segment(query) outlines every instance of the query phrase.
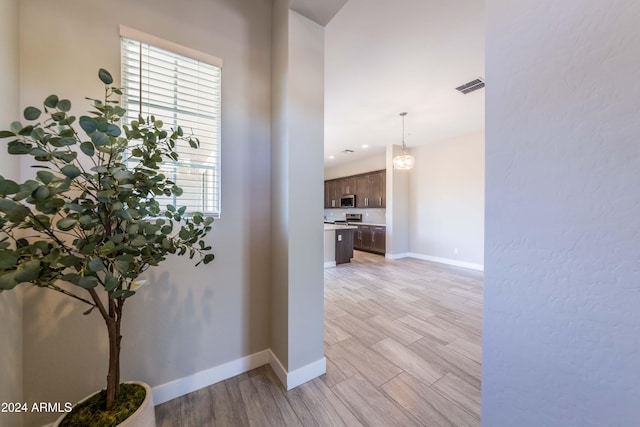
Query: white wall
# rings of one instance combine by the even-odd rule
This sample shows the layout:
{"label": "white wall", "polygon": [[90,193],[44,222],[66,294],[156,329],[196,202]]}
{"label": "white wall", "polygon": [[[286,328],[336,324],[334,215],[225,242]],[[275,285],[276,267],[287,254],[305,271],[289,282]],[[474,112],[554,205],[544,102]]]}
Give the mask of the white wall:
{"label": "white wall", "polygon": [[410,253],[481,266],[484,261],[484,131],[479,131],[452,139],[413,148],[412,152],[416,160],[415,168],[409,173],[410,181]]}
{"label": "white wall", "polygon": [[[76,113],[86,107],[83,96],[100,96],[102,90],[96,74],[99,67],[107,68],[118,77],[120,66],[118,25],[122,24],[223,58],[222,218],[216,221],[211,239],[216,257],[213,263],[195,268],[188,259],[173,259],[148,274],[149,283],[125,307],[123,350],[123,379],[140,379],[157,386],[269,348],[270,132],[271,0],[191,0],[186,8],[183,3],[165,0],[90,2],[75,0],[48,1],[24,0],[20,2],[21,70],[22,106],[40,102],[51,93],[71,97]],[[99,315],[82,316],[83,307],[37,288],[25,293],[24,362],[25,400],[30,401],[74,401],[104,385],[106,372],[105,338]],[[56,415],[29,416],[28,425],[40,425]]]}
{"label": "white wall", "polygon": [[637,78],[640,61],[639,2],[633,0],[598,1],[488,0],[487,9],[486,235],[482,399],[483,426],[537,426],[558,427],[639,425],[640,368],[638,328],[640,324],[640,199],[637,192],[640,181],[640,82]]}
{"label": "white wall", "polygon": [[[410,222],[410,176],[413,170],[397,170],[393,169],[392,161],[395,156],[402,154],[402,150],[401,146],[395,145],[388,145],[386,152],[386,162],[387,166],[386,183],[386,252],[386,256],[392,258],[401,257],[405,256],[409,253],[410,235],[411,231]],[[411,154],[410,150],[406,151]]]}
{"label": "white wall", "polygon": [[[0,402],[21,402],[23,398],[23,365],[22,322],[23,318],[22,307],[22,297],[20,289],[14,291],[0,293],[0,340],[0,397]],[[0,0],[0,91],[4,100],[0,103],[0,129],[8,129],[10,122],[20,119],[19,110],[19,37],[18,24],[19,8],[17,0]],[[14,156],[11,156],[6,152],[6,140],[0,140],[0,174],[6,178],[17,180],[19,176],[19,168]],[[20,414],[0,413],[0,425],[8,427],[22,426]]]}
{"label": "white wall", "polygon": [[369,157],[335,165],[331,165],[331,160],[327,160],[325,164],[324,175],[324,179],[326,180],[365,173],[378,170],[382,170],[386,168],[386,157],[384,153],[374,155]]}

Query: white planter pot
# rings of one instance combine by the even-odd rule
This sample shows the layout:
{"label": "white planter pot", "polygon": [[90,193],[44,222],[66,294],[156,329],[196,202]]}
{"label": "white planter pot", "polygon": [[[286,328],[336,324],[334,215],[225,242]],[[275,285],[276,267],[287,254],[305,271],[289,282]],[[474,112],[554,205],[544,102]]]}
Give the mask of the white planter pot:
{"label": "white planter pot", "polygon": [[[156,427],[155,413],[151,388],[146,383],[138,382],[129,382],[127,383],[141,385],[146,390],[146,397],[137,411],[124,421],[117,426],[119,427]],[[67,414],[62,414],[53,425],[53,427],[58,427]],[[96,392],[82,400],[79,403],[98,393]]]}

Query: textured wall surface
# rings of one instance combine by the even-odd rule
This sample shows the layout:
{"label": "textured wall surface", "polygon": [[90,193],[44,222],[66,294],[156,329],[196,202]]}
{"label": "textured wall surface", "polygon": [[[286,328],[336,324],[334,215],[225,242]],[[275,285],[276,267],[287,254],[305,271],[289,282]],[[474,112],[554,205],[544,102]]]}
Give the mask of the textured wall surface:
{"label": "textured wall surface", "polygon": [[640,195],[640,81],[637,76],[640,65],[639,3],[634,0],[598,1],[488,0],[487,17],[486,235],[482,399],[482,424],[487,427],[516,426],[633,426],[640,421]]}

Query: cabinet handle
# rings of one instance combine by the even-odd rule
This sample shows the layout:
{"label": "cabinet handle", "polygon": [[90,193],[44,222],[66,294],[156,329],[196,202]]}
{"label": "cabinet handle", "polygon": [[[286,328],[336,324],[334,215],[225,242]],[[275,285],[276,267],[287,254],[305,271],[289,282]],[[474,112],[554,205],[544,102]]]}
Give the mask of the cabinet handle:
{"label": "cabinet handle", "polygon": [[382,199],[383,198],[379,197],[379,204],[381,207],[382,203]]}

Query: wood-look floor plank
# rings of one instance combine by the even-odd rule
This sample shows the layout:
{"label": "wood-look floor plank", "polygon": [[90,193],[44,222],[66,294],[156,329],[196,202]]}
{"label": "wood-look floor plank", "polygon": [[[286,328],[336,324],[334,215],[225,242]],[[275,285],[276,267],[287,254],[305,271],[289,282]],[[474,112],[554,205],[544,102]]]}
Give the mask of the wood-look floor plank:
{"label": "wood-look floor plank", "polygon": [[337,318],[328,322],[332,322],[353,336],[358,337],[358,341],[364,345],[367,346],[371,345],[385,338],[385,335],[366,322],[350,314]]}
{"label": "wood-look floor plank", "polygon": [[408,347],[426,360],[446,371],[451,372],[463,379],[469,384],[480,390],[481,378],[481,366],[479,361],[474,361],[447,347],[435,342],[431,342],[427,339],[423,339],[412,344]]}
{"label": "wood-look floor plank", "polygon": [[325,345],[325,353],[327,361],[327,372],[322,377],[327,386],[331,387],[336,384],[358,373],[358,370],[349,363],[344,357],[340,356],[338,352],[334,351],[333,347],[329,345]]}
{"label": "wood-look floor plank", "polygon": [[433,364],[428,360],[421,357],[410,349],[391,338],[387,338],[371,346],[371,348],[400,368],[428,385],[435,383],[439,379],[447,373],[438,366]]}
{"label": "wood-look floor plank", "polygon": [[353,366],[372,384],[378,387],[401,372],[403,370],[377,352],[365,346],[356,338],[351,338],[337,344],[332,347],[336,354],[344,358]]}
{"label": "wood-look floor plank", "polygon": [[285,390],[270,367],[264,366],[155,407],[158,427],[297,426],[381,426],[478,427],[480,422],[481,348],[482,313],[482,273],[415,259],[387,260],[380,256],[356,251],[351,263],[325,269],[325,352],[328,373],[291,391]]}
{"label": "wood-look floor plank", "polygon": [[462,407],[451,401],[417,379],[406,373],[402,373],[381,387],[383,391],[421,422],[424,426],[443,427],[480,427],[480,419],[466,412]]}
{"label": "wood-look floor plank", "polygon": [[455,340],[459,336],[447,330],[410,314],[398,319],[398,321],[406,325],[411,329],[423,335],[433,341],[443,344],[447,344]]}
{"label": "wood-look floor plank", "polygon": [[305,406],[313,421],[307,422],[301,418],[305,427],[308,425],[356,427],[362,425],[345,404],[323,383],[321,379],[316,379],[300,386],[290,391],[288,394],[290,398],[297,397]]}
{"label": "wood-look floor plank", "polygon": [[273,413],[278,415],[272,415],[273,418],[278,420],[282,419],[282,425],[291,426],[302,426],[299,417],[292,407],[290,403],[286,398],[286,390],[278,381],[275,374],[270,366],[263,366],[252,371],[250,378],[256,390],[261,396],[262,401],[265,402],[262,406]]}
{"label": "wood-look floor plank", "polygon": [[368,323],[386,335],[395,339],[404,345],[408,345],[425,337],[398,320],[393,320],[381,315],[377,315],[368,319]]}
{"label": "wood-look floor plank", "polygon": [[448,373],[440,379],[431,387],[450,400],[456,403],[472,414],[480,418],[480,391],[470,385],[452,373]]}
{"label": "wood-look floor plank", "polygon": [[446,346],[450,348],[464,356],[468,357],[469,359],[477,361],[481,361],[482,353],[481,346],[462,337],[458,337],[453,341]]}
{"label": "wood-look floor plank", "polygon": [[416,420],[403,409],[395,404],[390,400],[377,388],[370,383],[362,376],[358,374],[336,385],[332,389],[338,396],[351,410],[364,426],[379,427],[400,426],[407,427],[420,425],[420,423]]}

